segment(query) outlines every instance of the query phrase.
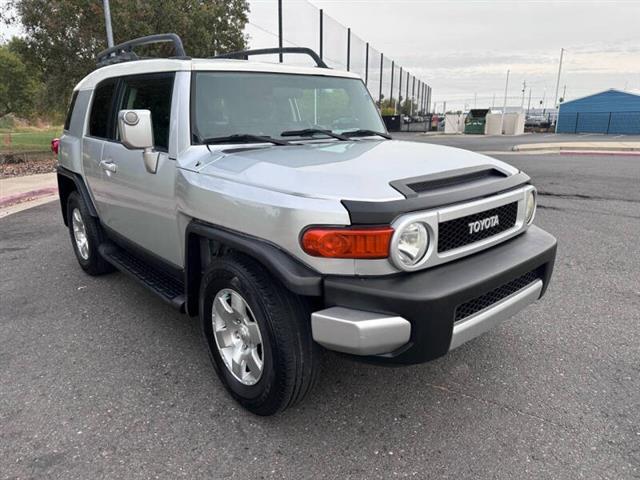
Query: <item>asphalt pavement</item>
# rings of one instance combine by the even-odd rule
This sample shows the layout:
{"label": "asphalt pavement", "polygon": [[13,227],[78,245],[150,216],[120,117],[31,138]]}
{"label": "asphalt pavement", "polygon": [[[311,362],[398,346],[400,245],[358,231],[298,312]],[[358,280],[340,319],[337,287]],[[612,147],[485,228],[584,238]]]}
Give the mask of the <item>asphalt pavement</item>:
{"label": "asphalt pavement", "polygon": [[510,152],[514,146],[522,144],[570,142],[605,142],[614,144],[620,142],[640,142],[640,135],[570,134],[560,134],[550,133],[536,134],[528,133],[513,136],[457,135],[430,134],[407,132],[392,132],[393,138],[401,140],[411,140],[452,146],[476,151],[505,152]]}
{"label": "asphalt pavement", "polygon": [[536,223],[558,237],[559,245],[555,274],[546,297],[487,334],[428,364],[398,368],[372,366],[327,352],[319,384],[305,403],[273,418],[259,418],[239,408],[225,392],[211,369],[195,319],[180,315],[124,275],[118,273],[98,278],[86,276],[76,263],[56,201],[0,219],[0,479],[285,478],[371,479],[375,478],[640,479],[640,158],[619,156],[507,155],[502,159],[529,172],[541,193]]}

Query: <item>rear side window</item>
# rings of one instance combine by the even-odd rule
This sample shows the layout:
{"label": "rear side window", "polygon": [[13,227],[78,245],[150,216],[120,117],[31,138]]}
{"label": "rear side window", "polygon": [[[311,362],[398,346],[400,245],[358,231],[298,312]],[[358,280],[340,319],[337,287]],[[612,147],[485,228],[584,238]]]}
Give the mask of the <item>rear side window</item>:
{"label": "rear side window", "polygon": [[113,139],[113,124],[110,113],[113,102],[113,97],[115,93],[116,79],[107,79],[96,86],[94,93],[90,116],[89,127],[89,136],[108,139]]}
{"label": "rear side window", "polygon": [[73,92],[70,103],[65,120],[63,130],[68,131],[69,130],[72,116],[76,101],[78,95],[78,91],[77,90]]}
{"label": "rear side window", "polygon": [[174,78],[174,73],[160,73],[155,74],[123,78],[123,94],[119,109],[143,109],[150,110],[153,124],[154,146],[159,149],[168,149],[172,94]]}

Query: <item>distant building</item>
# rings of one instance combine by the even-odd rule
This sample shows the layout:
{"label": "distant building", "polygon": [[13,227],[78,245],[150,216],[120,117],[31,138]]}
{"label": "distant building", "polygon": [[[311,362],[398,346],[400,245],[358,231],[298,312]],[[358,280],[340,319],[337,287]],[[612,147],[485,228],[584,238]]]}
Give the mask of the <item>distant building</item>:
{"label": "distant building", "polygon": [[593,133],[616,134],[640,134],[640,95],[613,89],[602,92],[562,103],[560,107],[557,125],[557,133]]}

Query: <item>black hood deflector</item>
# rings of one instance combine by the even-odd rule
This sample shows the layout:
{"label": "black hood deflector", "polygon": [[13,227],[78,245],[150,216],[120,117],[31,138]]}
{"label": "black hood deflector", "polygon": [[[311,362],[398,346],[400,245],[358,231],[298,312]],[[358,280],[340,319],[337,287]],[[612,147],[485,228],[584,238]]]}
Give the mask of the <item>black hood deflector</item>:
{"label": "black hood deflector", "polygon": [[405,196],[405,199],[381,202],[367,201],[343,200],[342,203],[348,211],[352,225],[388,225],[398,216],[405,213],[426,210],[478,199],[498,194],[530,183],[530,177],[522,172],[511,175],[493,166],[484,165],[478,167],[474,167],[426,176],[393,181],[390,185]]}

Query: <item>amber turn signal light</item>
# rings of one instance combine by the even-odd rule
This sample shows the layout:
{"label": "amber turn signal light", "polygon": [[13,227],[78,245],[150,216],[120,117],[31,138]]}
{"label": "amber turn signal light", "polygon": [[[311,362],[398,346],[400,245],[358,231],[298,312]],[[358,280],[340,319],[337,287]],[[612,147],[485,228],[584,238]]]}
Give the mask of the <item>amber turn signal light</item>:
{"label": "amber turn signal light", "polygon": [[391,227],[377,227],[373,228],[311,228],[305,231],[301,240],[303,250],[310,255],[319,257],[336,258],[371,259],[380,259],[389,257],[390,242],[394,231]]}

